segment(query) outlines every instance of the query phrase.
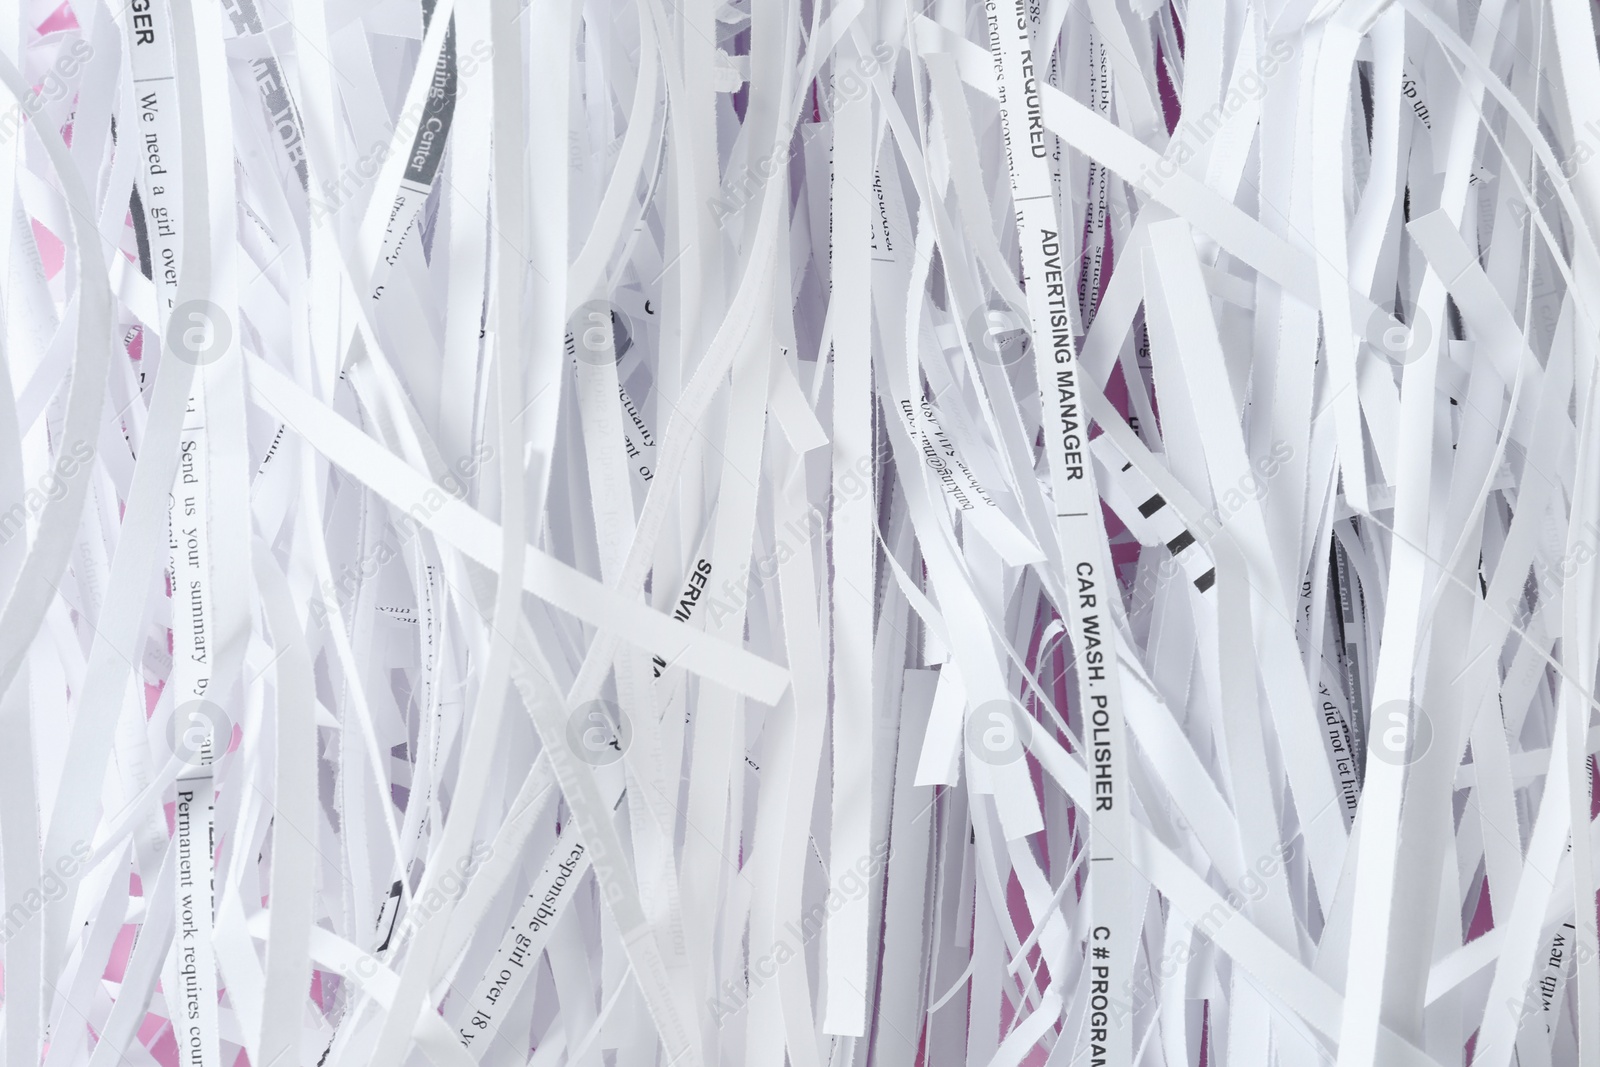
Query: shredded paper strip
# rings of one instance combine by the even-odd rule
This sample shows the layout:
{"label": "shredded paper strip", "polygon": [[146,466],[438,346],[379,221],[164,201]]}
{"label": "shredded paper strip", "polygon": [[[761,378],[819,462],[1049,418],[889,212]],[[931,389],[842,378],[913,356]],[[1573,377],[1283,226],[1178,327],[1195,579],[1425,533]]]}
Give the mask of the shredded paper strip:
{"label": "shredded paper strip", "polygon": [[0,1066],[15,1067],[1574,1067],[1600,1063],[1600,725],[1600,53],[1590,0],[64,0],[14,0],[0,26]]}

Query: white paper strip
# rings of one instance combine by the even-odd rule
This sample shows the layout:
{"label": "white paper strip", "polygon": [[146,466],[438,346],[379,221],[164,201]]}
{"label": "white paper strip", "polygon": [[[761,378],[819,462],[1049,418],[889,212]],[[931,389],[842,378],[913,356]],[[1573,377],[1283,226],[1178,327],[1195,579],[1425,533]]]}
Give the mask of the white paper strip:
{"label": "white paper strip", "polygon": [[0,248],[0,901],[5,1063],[60,1067],[391,1064],[838,1067],[975,1065],[1576,1067],[1600,1057],[1597,661],[1600,48],[1585,4],[1490,0],[1480,5],[1021,0],[516,3],[136,0],[124,7],[22,4],[0,21]]}

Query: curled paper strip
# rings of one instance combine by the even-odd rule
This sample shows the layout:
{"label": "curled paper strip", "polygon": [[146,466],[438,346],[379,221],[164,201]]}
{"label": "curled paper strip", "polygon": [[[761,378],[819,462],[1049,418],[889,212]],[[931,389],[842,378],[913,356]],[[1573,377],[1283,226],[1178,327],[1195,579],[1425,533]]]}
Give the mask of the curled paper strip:
{"label": "curled paper strip", "polygon": [[1600,50],[1587,4],[995,0],[577,0],[573,2],[74,0],[13,5],[0,32],[0,249],[0,957],[5,1065],[603,1067],[1022,1067],[1567,1067],[1600,1062],[1600,722],[1600,169]]}

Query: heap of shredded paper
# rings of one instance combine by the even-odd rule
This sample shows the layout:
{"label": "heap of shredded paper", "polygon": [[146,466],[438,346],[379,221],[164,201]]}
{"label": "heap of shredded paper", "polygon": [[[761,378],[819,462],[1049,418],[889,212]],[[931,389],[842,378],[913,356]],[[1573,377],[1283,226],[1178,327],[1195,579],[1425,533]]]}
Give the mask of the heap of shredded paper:
{"label": "heap of shredded paper", "polygon": [[15,0],[0,17],[0,942],[3,1067],[1566,1067],[1600,1063],[1595,697],[1600,621],[1600,54],[1589,0],[69,0]]}

